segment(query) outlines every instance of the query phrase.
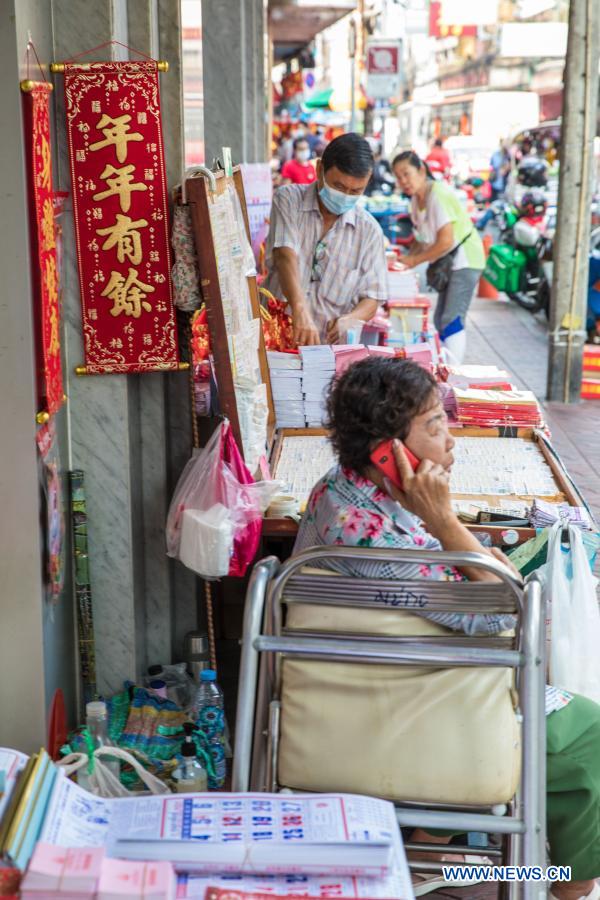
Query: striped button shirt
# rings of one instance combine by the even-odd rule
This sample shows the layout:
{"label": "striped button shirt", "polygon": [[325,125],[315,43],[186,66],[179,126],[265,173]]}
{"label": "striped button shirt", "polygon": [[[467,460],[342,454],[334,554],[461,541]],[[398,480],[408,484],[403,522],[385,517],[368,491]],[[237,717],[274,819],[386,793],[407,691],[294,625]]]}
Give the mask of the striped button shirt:
{"label": "striped button shirt", "polygon": [[265,286],[276,296],[282,298],[283,294],[277,273],[273,264],[273,249],[283,247],[290,247],[297,254],[301,287],[320,335],[324,339],[328,322],[350,312],[361,299],[368,298],[382,302],[388,299],[387,276],[383,234],[375,219],[364,209],[357,207],[338,218],[322,240],[324,224],[318,203],[317,183],[310,185],[290,185],[282,187],[275,192],[272,206],[270,231],[267,242],[266,260],[269,276]]}
{"label": "striped button shirt", "polygon": [[[425,528],[424,523],[368,480],[351,470],[336,466],[319,481],[312,490],[294,547],[294,554],[314,546],[334,545],[387,548],[441,550],[442,546]],[[363,560],[333,559],[314,561],[310,565],[331,569],[340,573],[357,577],[408,580],[421,578],[432,580],[453,581],[466,580],[456,568],[441,564],[421,564],[406,562],[370,562]],[[414,613],[452,630],[471,635],[485,634],[492,635],[514,628],[515,618],[511,615],[477,613],[429,612],[414,608]],[[547,715],[565,706],[573,698],[569,692],[554,687],[546,686],[545,709]]]}

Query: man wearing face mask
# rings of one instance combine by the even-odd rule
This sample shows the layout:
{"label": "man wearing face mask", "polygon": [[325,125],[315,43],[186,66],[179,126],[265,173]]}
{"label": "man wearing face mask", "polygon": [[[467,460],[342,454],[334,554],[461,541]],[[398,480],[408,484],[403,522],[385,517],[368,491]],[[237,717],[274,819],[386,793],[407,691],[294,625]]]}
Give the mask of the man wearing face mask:
{"label": "man wearing face mask", "polygon": [[387,277],[383,233],[374,218],[356,204],[368,184],[373,168],[373,155],[366,140],[353,132],[339,137],[329,143],[317,165],[317,181],[310,185],[286,185],[274,193],[266,260],[269,273],[266,286],[275,296],[286,298],[291,311],[295,340],[300,345],[338,342],[340,338],[338,320],[351,314],[352,318],[367,321],[375,314],[378,304],[387,300]]}
{"label": "man wearing face mask", "polygon": [[281,175],[284,184],[300,184],[304,185],[313,183],[317,178],[315,168],[310,162],[311,153],[308,141],[303,137],[295,139],[293,147],[294,151],[294,158],[284,164],[281,171]]}

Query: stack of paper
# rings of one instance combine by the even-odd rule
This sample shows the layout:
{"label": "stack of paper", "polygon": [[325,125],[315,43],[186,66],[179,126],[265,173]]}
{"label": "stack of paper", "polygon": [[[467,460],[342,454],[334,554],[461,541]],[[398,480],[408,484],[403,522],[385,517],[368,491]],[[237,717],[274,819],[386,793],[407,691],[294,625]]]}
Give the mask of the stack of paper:
{"label": "stack of paper", "polygon": [[366,348],[368,349],[369,356],[385,356],[394,357],[397,355],[394,347],[390,346],[380,346],[370,345]]}
{"label": "stack of paper", "polygon": [[413,269],[392,268],[388,270],[388,289],[390,298],[395,299],[411,299],[416,297],[418,293],[418,286],[417,277]]}
{"label": "stack of paper", "polygon": [[336,377],[340,375],[351,365],[356,362],[368,357],[370,353],[369,349],[361,343],[356,345],[335,345],[331,348],[334,354],[335,360],[335,371]]}
{"label": "stack of paper", "polygon": [[465,389],[456,387],[454,391],[457,403],[458,421],[464,424],[484,426],[501,426],[505,425],[529,427],[539,427],[542,423],[541,411],[534,394],[530,391]]}
{"label": "stack of paper", "polygon": [[565,503],[553,504],[545,501],[539,498],[534,498],[530,514],[530,522],[532,527],[541,528],[548,527],[556,523],[559,519],[563,520],[565,524],[570,524],[586,529],[592,529],[592,523],[589,515],[587,511],[584,507],[577,506],[573,507]]}
{"label": "stack of paper", "polygon": [[54,898],[68,897],[68,900],[91,900],[96,894],[103,864],[107,862],[104,848],[63,848],[42,842],[38,842],[21,885],[21,900],[54,900]]}
{"label": "stack of paper", "polygon": [[[4,810],[0,824],[0,857],[13,864],[20,870],[25,870],[33,852],[44,818],[47,803],[54,789],[59,772],[44,749],[29,758],[19,774],[12,790],[9,802]],[[11,752],[1,748],[0,755],[4,756]]]}
{"label": "stack of paper", "polygon": [[325,419],[326,397],[330,383],[336,372],[336,364],[335,357],[332,347],[328,345],[318,345],[314,346],[303,346],[299,348],[302,361],[302,391],[304,398],[304,411],[306,423],[309,427],[321,427]]}
{"label": "stack of paper", "polygon": [[296,354],[274,351],[267,351],[267,358],[269,367],[272,393],[276,419],[276,427],[281,428],[305,428],[304,401],[302,391],[302,361],[300,356]]}
{"label": "stack of paper", "polygon": [[432,341],[422,342],[407,344],[402,348],[405,358],[410,359],[417,363],[429,371],[433,371],[434,362],[437,362],[437,354],[435,346]]}
{"label": "stack of paper", "polygon": [[177,884],[174,869],[169,861],[145,862],[128,861],[106,858],[104,847],[65,848],[38,841],[21,886],[21,900],[174,900]]}
{"label": "stack of paper", "polygon": [[19,774],[27,764],[28,758],[26,755],[15,750],[0,748],[0,822],[1,822],[6,808],[9,802]]}
{"label": "stack of paper", "polygon": [[451,424],[457,422],[457,404],[455,394],[453,388],[448,384],[443,382],[438,385],[443,406],[449,421]]}
{"label": "stack of paper", "polygon": [[340,794],[328,794],[205,793],[103,799],[92,796],[64,777],[59,778],[47,809],[41,839],[57,845],[79,843],[84,846],[106,846],[108,857],[132,860],[166,860],[172,862],[176,871],[197,874],[286,874],[337,875],[376,878],[386,878],[405,857],[392,803],[374,798]]}
{"label": "stack of paper", "polygon": [[174,870],[170,862],[165,861],[157,862],[139,862],[111,859],[103,862],[98,888],[97,900],[174,900],[177,888],[177,882]]}
{"label": "stack of paper", "polygon": [[509,373],[494,366],[463,365],[455,367],[449,367],[447,380],[449,384],[465,389],[470,388],[484,390],[510,390],[515,389]]}

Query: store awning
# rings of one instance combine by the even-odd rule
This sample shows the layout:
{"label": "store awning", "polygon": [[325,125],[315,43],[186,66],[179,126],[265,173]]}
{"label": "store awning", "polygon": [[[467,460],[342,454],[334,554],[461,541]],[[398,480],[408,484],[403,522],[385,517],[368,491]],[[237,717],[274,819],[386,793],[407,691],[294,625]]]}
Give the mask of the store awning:
{"label": "store awning", "polygon": [[[311,110],[331,110],[337,112],[349,112],[351,108],[351,100],[349,86],[347,91],[341,91],[329,88],[317,92],[304,102],[304,108]],[[367,107],[367,101],[362,86],[356,94],[356,105],[358,109],[363,110]]]}
{"label": "store awning", "polygon": [[298,53],[314,39],[316,35],[355,9],[356,4],[347,0],[331,0],[327,3],[310,0],[269,0],[269,17],[270,31],[274,46],[275,61],[290,58]]}
{"label": "store awning", "polygon": [[333,94],[333,89],[320,90],[304,103],[305,107],[309,109],[330,109],[330,100]]}

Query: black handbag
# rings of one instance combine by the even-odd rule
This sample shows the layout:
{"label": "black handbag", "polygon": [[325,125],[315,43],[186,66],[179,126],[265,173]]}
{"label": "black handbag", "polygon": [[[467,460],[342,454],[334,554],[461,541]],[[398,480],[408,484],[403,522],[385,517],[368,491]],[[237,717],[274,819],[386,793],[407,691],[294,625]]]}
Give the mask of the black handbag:
{"label": "black handbag", "polygon": [[426,277],[427,285],[438,293],[444,291],[448,286],[453,268],[454,258],[458,250],[473,233],[471,230],[452,250],[438,259],[430,263],[426,271]]}

